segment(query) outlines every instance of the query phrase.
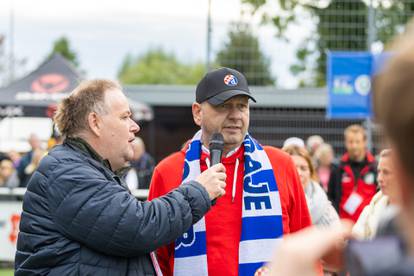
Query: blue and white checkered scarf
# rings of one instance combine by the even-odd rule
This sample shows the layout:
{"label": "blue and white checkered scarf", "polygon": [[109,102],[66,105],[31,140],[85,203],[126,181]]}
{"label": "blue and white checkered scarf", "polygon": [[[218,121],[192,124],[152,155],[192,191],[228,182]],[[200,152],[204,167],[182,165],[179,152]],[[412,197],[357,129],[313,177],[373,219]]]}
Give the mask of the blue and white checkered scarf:
{"label": "blue and white checkered scarf", "polygon": [[[239,247],[239,275],[254,275],[255,271],[270,259],[275,246],[281,239],[283,234],[282,213],[279,193],[271,164],[267,155],[257,141],[247,134],[243,142],[244,148],[243,208],[242,213],[242,229]],[[205,217],[195,224],[180,238],[175,241],[174,275],[208,275],[207,258]],[[195,179],[200,173],[200,159],[202,143],[200,130],[195,135],[190,143],[186,153],[183,177],[183,182]]]}

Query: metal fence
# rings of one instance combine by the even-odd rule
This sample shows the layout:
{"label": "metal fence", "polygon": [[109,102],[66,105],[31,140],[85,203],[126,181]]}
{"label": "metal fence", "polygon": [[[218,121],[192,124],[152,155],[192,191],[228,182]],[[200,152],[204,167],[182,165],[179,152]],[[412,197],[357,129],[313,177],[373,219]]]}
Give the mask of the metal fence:
{"label": "metal fence", "polygon": [[[364,125],[364,122],[360,120],[327,120],[325,117],[325,110],[322,108],[291,108],[269,107],[252,107],[250,113],[250,127],[249,132],[262,144],[275,146],[280,148],[285,140],[292,136],[299,137],[306,141],[307,138],[312,135],[320,135],[325,141],[333,146],[337,158],[345,152],[343,134],[344,130],[348,125],[356,123]],[[138,135],[142,137],[147,146],[147,149],[154,158],[159,161],[173,152],[179,150],[186,141],[191,138],[198,129],[194,124],[191,113],[191,107],[166,107],[158,106],[154,108],[154,120],[141,126],[142,128]],[[373,143],[373,153],[376,154],[385,147],[385,141],[378,128],[374,128]]]}
{"label": "metal fence", "polygon": [[[414,14],[414,0],[306,0],[296,1],[274,0],[242,0],[240,20],[226,27],[228,36],[224,36],[213,28],[211,41],[213,41],[212,54],[216,63],[236,68],[247,76],[249,83],[257,85],[271,85],[273,79],[279,87],[286,87],[286,82],[290,83],[294,79],[294,83],[304,87],[321,87],[325,85],[326,57],[326,51],[365,51],[370,50],[379,51],[387,46],[394,36],[402,32],[406,24]],[[216,21],[212,13],[212,22]],[[268,37],[273,34],[273,41]]]}
{"label": "metal fence", "polygon": [[[325,116],[325,110],[312,108],[254,108],[251,112],[251,123],[250,132],[260,141],[264,144],[271,145],[278,147],[282,147],[284,141],[291,136],[302,138],[305,142],[307,138],[312,135],[319,135],[323,138],[325,142],[331,144],[337,157],[341,155],[345,152],[344,141],[344,129],[351,124],[360,124],[364,126],[364,121],[360,120],[327,120]],[[380,130],[376,126],[373,133],[372,153],[376,154],[385,147],[385,142]]]}

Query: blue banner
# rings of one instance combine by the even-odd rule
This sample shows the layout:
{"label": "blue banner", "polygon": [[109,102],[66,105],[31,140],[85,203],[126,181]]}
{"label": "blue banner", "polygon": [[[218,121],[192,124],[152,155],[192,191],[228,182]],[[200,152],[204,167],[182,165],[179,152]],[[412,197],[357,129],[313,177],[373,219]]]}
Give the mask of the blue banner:
{"label": "blue banner", "polygon": [[359,119],[363,119],[371,117],[372,112],[371,103],[371,77],[373,73],[374,59],[373,55],[368,52],[329,52],[328,55],[327,77],[328,97],[327,118]]}

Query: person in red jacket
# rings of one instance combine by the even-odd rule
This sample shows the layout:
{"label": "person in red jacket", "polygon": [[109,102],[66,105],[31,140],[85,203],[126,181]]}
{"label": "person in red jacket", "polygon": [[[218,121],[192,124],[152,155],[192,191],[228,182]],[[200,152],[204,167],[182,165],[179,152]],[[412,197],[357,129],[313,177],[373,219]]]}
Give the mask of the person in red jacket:
{"label": "person in red jacket", "polygon": [[332,202],[339,214],[340,218],[350,219],[356,222],[365,206],[369,204],[372,198],[377,191],[377,165],[374,157],[366,148],[366,131],[359,125],[350,125],[344,130],[345,146],[347,151],[342,157],[339,166],[332,170],[328,186],[328,197]]}
{"label": "person in red jacket", "polygon": [[227,68],[220,68],[207,73],[196,87],[196,101],[192,106],[193,119],[201,129],[184,147],[181,151],[172,154],[160,162],[155,168],[150,187],[149,200],[163,195],[180,185],[183,179],[190,179],[209,167],[210,159],[208,146],[212,135],[218,131],[224,138],[224,146],[222,162],[226,168],[227,184],[224,196],[220,197],[207,215],[179,239],[169,245],[156,250],[163,275],[252,275],[270,259],[271,253],[284,234],[295,232],[310,225],[311,221],[303,190],[294,165],[289,155],[278,149],[268,146],[262,146],[248,134],[249,120],[249,99],[255,100],[249,90],[245,77],[238,71]]}

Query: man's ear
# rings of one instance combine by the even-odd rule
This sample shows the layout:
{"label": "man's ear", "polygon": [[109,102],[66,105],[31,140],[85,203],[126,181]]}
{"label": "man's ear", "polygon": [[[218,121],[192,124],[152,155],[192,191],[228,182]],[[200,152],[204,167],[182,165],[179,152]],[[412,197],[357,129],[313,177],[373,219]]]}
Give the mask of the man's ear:
{"label": "man's ear", "polygon": [[93,134],[97,135],[95,136],[100,136],[102,125],[101,119],[99,117],[97,113],[93,112],[90,112],[88,116],[88,125]]}
{"label": "man's ear", "polygon": [[192,105],[192,109],[193,119],[196,125],[201,126],[202,116],[201,104],[194,102]]}

